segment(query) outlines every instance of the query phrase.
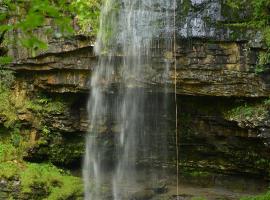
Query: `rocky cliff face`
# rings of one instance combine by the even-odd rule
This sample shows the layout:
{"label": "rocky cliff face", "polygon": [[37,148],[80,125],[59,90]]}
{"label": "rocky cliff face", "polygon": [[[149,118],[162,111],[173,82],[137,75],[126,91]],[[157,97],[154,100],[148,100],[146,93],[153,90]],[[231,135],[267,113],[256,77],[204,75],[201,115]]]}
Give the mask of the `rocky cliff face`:
{"label": "rocky cliff face", "polygon": [[[139,82],[135,87],[144,87],[151,102],[151,95],[162,95],[160,89],[166,85],[172,94],[174,90],[174,80],[176,76],[179,108],[180,142],[181,167],[185,168],[232,174],[245,173],[269,178],[270,147],[269,146],[270,128],[267,98],[270,92],[268,72],[258,73],[256,69],[260,52],[265,51],[259,32],[247,30],[238,30],[221,25],[231,20],[225,4],[220,0],[193,0],[189,1],[178,2],[179,8],[177,12],[177,31],[176,74],[174,72],[174,62],[171,60],[170,77],[165,81],[161,79],[160,68],[162,61],[171,58],[172,52],[163,52],[162,47],[162,41],[158,41],[153,44],[158,53],[153,56],[153,62],[151,66],[147,66],[146,71],[148,78],[147,82]],[[50,113],[44,117],[43,123],[50,131],[45,143],[34,146],[30,149],[28,159],[33,160],[47,159],[59,164],[70,164],[79,163],[84,151],[84,135],[87,131],[88,123],[86,109],[86,103],[89,91],[89,83],[92,71],[98,61],[94,54],[91,40],[83,35],[67,39],[48,39],[49,49],[45,52],[41,52],[33,58],[18,46],[10,48],[9,53],[17,58],[10,68],[15,71],[16,79],[15,88],[28,94],[41,93],[53,98],[57,97],[65,102],[65,108],[57,113]],[[160,117],[159,121],[168,120],[172,122],[172,126],[163,131],[168,132],[168,142],[171,147],[171,162],[174,158],[174,106],[173,97],[170,97],[171,111],[168,117]],[[25,113],[20,113],[21,120],[34,129],[37,136],[33,140],[39,140],[42,130],[33,125],[32,118],[26,117]],[[103,139],[110,140],[110,133],[114,132],[111,128],[104,126],[101,130],[108,135]],[[116,75],[113,87],[120,81]],[[155,113],[149,113],[149,119],[155,118]],[[121,55],[114,59],[121,60]],[[114,87],[108,92],[113,93]]]}

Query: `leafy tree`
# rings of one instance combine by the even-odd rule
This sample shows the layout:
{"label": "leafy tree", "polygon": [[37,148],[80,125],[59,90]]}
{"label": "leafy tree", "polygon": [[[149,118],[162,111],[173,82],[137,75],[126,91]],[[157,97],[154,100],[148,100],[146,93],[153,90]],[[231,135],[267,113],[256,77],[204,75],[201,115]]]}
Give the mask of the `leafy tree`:
{"label": "leafy tree", "polygon": [[[74,34],[72,23],[72,21],[75,17],[82,28],[82,32],[87,33],[92,36],[96,34],[98,25],[101,0],[69,0],[71,1],[63,0],[0,0],[0,49],[6,38],[4,37],[9,31],[13,31],[19,34],[18,40],[20,45],[29,49],[33,50],[33,56],[37,50],[44,50],[47,48],[47,44],[38,36],[37,32],[38,28],[42,27],[43,33],[54,37],[65,37]],[[5,58],[0,58],[0,63],[5,64],[8,60]],[[43,26],[49,24],[52,26]]]}
{"label": "leafy tree", "polygon": [[45,49],[47,48],[47,44],[40,39],[35,33],[36,30],[50,20],[55,27],[57,27],[57,30],[51,27],[46,27],[46,34],[57,34],[57,33],[65,35],[70,34],[74,31],[71,26],[71,18],[68,14],[69,8],[69,4],[64,0],[32,0],[28,1],[12,0],[2,0],[0,3],[1,8],[0,13],[0,23],[3,25],[0,25],[0,35],[2,35],[2,43],[5,34],[9,31],[16,31],[20,36],[18,39],[20,44],[22,46],[35,51]]}
{"label": "leafy tree", "polygon": [[81,28],[80,33],[86,34],[92,36],[96,36],[97,32],[98,32],[99,22],[100,13],[101,5],[102,4],[101,0],[74,0],[71,5],[71,10],[72,8],[73,13],[76,13],[76,17]]}

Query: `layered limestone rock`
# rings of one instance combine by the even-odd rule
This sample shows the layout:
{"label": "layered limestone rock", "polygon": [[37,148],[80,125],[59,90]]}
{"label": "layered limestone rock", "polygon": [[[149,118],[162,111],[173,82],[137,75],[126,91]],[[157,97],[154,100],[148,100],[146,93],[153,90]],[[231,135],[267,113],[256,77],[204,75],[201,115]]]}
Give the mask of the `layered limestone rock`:
{"label": "layered limestone rock", "polygon": [[[269,177],[268,172],[270,158],[269,154],[268,137],[270,128],[267,114],[257,122],[252,121],[251,126],[248,119],[230,117],[226,113],[240,105],[244,105],[250,101],[261,103],[261,99],[270,96],[269,77],[268,72],[255,73],[260,52],[264,51],[260,33],[248,30],[238,30],[223,25],[228,21],[232,21],[230,13],[226,13],[227,7],[219,0],[187,0],[181,5],[179,0],[177,14],[177,50],[174,55],[173,52],[165,52],[162,48],[162,41],[157,41],[152,45],[158,52],[152,56],[152,66],[146,66],[147,81],[143,82],[137,80],[135,86],[146,88],[146,93],[151,95],[154,91],[162,94],[160,89],[166,85],[170,93],[174,93],[174,81],[176,76],[178,98],[180,110],[179,124],[181,132],[180,137],[181,166],[186,168],[231,174],[240,173]],[[92,40],[84,35],[66,39],[48,38],[49,49],[34,56],[17,46],[11,47],[9,53],[16,58],[10,68],[15,71],[17,85],[27,85],[26,89],[28,93],[42,92],[50,96],[57,96],[68,103],[64,112],[47,115],[44,119],[44,123],[51,131],[47,142],[29,150],[29,159],[36,160],[47,159],[59,164],[79,163],[84,151],[84,135],[88,128],[89,123],[87,119],[86,106],[92,69],[97,65],[97,59],[93,52]],[[167,134],[170,146],[171,166],[173,166],[175,153],[174,138],[175,131],[174,105],[173,96],[170,100],[170,116],[162,115],[156,119],[160,122],[168,119],[172,126],[164,130]],[[115,127],[101,127],[107,145],[111,148],[112,133],[117,131]],[[166,81],[161,77],[160,68],[166,62],[170,62],[170,72],[169,77]],[[114,85],[121,81],[116,73]],[[121,63],[122,55],[117,55],[115,59]],[[149,113],[148,119],[155,118],[155,113]],[[31,121],[22,115],[22,121]],[[113,95],[113,86],[108,94]],[[249,14],[244,13],[240,18]],[[176,67],[176,75],[174,71],[175,63]],[[176,63],[173,60],[176,55]]]}
{"label": "layered limestone rock", "polygon": [[[170,79],[164,82],[161,77],[160,72],[160,63],[164,62],[165,57],[153,58],[152,66],[147,66],[146,73],[148,78],[145,83],[139,81],[140,87],[163,87],[166,83],[172,90],[174,87],[174,78],[176,75],[177,81],[177,93],[187,95],[227,96],[244,97],[267,97],[270,93],[267,75],[259,75],[255,73],[256,63],[258,59],[259,51],[256,49],[250,49],[249,45],[245,43],[231,42],[220,42],[204,41],[198,39],[182,40],[178,42],[176,56],[177,58],[176,62],[177,71],[174,75],[174,65],[172,61],[171,68]],[[45,54],[34,58],[29,58],[25,60],[21,60],[10,67],[15,70],[19,79],[23,81],[27,81],[33,85],[35,89],[43,89],[50,92],[64,93],[69,92],[88,93],[89,81],[92,69],[96,66],[97,60],[93,53],[93,47],[84,47],[72,51],[66,52]],[[116,83],[119,81],[115,77]]]}
{"label": "layered limestone rock", "polygon": [[[212,1],[191,1],[187,0],[182,2],[178,1],[177,20],[177,51],[175,52],[177,69],[177,73],[174,75],[174,69],[173,52],[165,52],[162,48],[162,41],[157,41],[153,43],[153,48],[157,50],[153,55],[153,61],[152,65],[146,67],[146,72],[148,79],[137,83],[142,87],[162,87],[167,83],[172,90],[174,87],[174,78],[176,75],[177,81],[177,94],[218,96],[253,97],[265,97],[269,95],[268,79],[268,75],[259,75],[255,73],[258,60],[259,53],[264,50],[262,43],[262,37],[260,33],[246,29],[242,30],[225,25],[228,21],[232,21],[227,5],[218,0]],[[96,66],[97,60],[93,52],[92,38],[79,35],[73,38],[40,37],[49,43],[48,50],[40,52],[34,57],[18,45],[9,48],[9,54],[17,59],[11,67],[15,70],[20,79],[29,81],[36,89],[43,89],[47,91],[63,93],[68,92],[83,93],[88,92],[88,85],[92,69]],[[166,60],[171,63],[170,77],[167,81],[162,80],[160,72],[160,65]],[[243,12],[243,16],[237,16],[235,20],[240,20],[249,14]],[[117,59],[121,59],[121,55],[117,55]],[[40,30],[39,35],[43,36]],[[116,82],[119,81],[116,76]]]}

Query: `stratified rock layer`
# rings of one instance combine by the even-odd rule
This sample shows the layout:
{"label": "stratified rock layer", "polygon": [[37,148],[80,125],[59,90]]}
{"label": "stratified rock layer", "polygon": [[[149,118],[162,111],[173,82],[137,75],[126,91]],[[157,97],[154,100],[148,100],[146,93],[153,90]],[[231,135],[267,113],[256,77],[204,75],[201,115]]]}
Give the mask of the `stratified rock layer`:
{"label": "stratified rock layer", "polygon": [[[268,141],[270,129],[268,115],[254,123],[247,119],[240,121],[226,117],[226,113],[240,104],[244,105],[250,101],[259,103],[270,94],[269,82],[269,75],[267,71],[259,74],[255,73],[258,60],[259,53],[264,50],[260,33],[248,30],[236,30],[219,24],[232,20],[226,10],[226,6],[219,0],[212,1],[204,0],[198,1],[192,0],[186,5],[179,6],[177,13],[177,50],[173,56],[173,52],[165,52],[162,48],[162,41],[156,41],[153,46],[157,53],[153,54],[151,66],[145,66],[145,72],[148,78],[142,82],[138,79],[134,87],[144,87],[151,104],[151,98],[157,94],[162,95],[161,88],[167,87],[170,94],[174,93],[174,82],[176,77],[176,91],[178,95],[179,112],[180,155],[182,167],[232,174],[244,173],[269,178],[270,147]],[[58,96],[69,103],[65,112],[56,115],[46,116],[45,122],[51,131],[50,140],[45,144],[31,150],[29,159],[39,160],[44,158],[60,164],[78,163],[84,152],[83,141],[89,125],[86,110],[86,100],[88,96],[92,69],[97,66],[97,59],[93,52],[93,47],[90,39],[83,36],[66,39],[53,39],[49,42],[49,49],[33,57],[26,53],[18,47],[10,49],[9,54],[14,56],[18,59],[9,67],[15,71],[18,89],[24,84],[28,93],[37,92],[42,92],[52,96]],[[174,140],[175,130],[174,105],[173,97],[169,97],[170,114],[157,116],[150,109],[148,119],[156,118],[161,125],[163,120],[171,121],[171,127],[164,129],[160,129],[160,134],[166,132],[168,141],[159,141],[169,143],[170,166],[174,166],[175,150]],[[165,81],[159,71],[165,60],[170,62],[169,78]],[[110,141],[117,130],[106,126],[101,128],[105,140]],[[113,95],[121,78],[116,73],[115,80],[107,94]],[[116,55],[115,60],[120,63],[123,55]],[[114,145],[108,142],[108,149]],[[172,57],[176,55],[176,64]],[[240,18],[249,14],[244,13]],[[173,70],[176,65],[176,74]]]}

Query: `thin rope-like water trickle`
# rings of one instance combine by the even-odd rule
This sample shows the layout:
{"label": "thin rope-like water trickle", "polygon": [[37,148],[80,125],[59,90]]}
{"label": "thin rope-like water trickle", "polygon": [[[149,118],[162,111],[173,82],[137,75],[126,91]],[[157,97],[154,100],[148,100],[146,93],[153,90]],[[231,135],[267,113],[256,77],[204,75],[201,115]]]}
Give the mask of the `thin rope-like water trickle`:
{"label": "thin rope-like water trickle", "polygon": [[[160,127],[157,123],[158,119],[149,119],[149,113],[156,112],[160,110],[166,110],[166,99],[167,87],[159,88],[164,95],[158,100],[154,100],[155,92],[146,84],[150,82],[160,82],[166,85],[172,56],[175,50],[172,45],[173,41],[173,35],[175,20],[173,15],[176,5],[173,0],[105,0],[102,8],[99,31],[95,47],[95,52],[98,57],[98,64],[91,75],[90,94],[88,105],[88,112],[90,124],[88,134],[86,138],[86,150],[83,168],[85,200],[104,200],[108,199],[119,200],[134,199],[133,196],[138,192],[160,181],[162,175],[154,171],[157,166],[162,167],[167,160],[167,136],[160,134]],[[159,71],[160,76],[152,80],[151,76],[156,65],[163,66]],[[164,56],[163,61],[154,63],[156,56]],[[141,176],[148,184],[142,184]]]}
{"label": "thin rope-like water trickle", "polygon": [[[179,150],[178,146],[179,142],[178,133],[178,111],[177,92],[177,66],[176,61],[177,63],[176,54],[176,29],[174,29],[173,37],[174,39],[173,51],[174,53],[174,91],[175,109],[175,140],[176,158],[176,185],[177,189],[176,195],[178,200],[179,194]],[[174,0],[174,15],[173,19],[174,23],[174,27],[176,27],[176,0]],[[181,4],[182,2],[182,0],[181,0]]]}

